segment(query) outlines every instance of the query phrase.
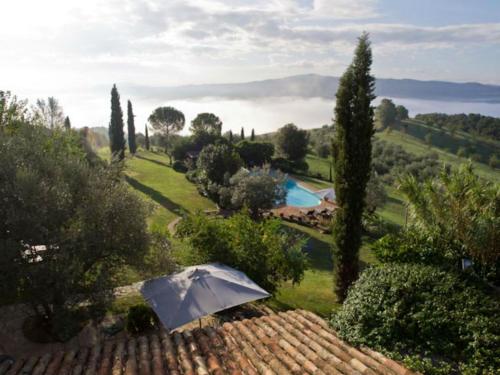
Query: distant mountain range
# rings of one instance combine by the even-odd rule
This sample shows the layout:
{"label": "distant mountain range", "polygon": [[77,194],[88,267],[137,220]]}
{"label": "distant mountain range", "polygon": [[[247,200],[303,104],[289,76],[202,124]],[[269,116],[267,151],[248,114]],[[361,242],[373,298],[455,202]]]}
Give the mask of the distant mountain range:
{"label": "distant mountain range", "polygon": [[[188,99],[207,97],[216,97],[234,99],[252,99],[270,97],[298,97],[307,98],[318,97],[328,99],[333,99],[339,84],[339,77],[308,74],[281,78],[241,83],[189,85],[172,87],[131,86],[127,87],[136,94],[145,98],[152,98],[165,100]],[[459,83],[440,81],[422,81],[410,79],[376,79],[376,95],[381,97],[406,98],[441,101],[495,103],[500,103],[500,86],[482,84],[478,83]]]}

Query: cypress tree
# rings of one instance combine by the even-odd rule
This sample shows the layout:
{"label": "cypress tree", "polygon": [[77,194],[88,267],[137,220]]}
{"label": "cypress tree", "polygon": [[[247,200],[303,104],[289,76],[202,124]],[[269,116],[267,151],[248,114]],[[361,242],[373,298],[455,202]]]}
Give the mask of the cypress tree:
{"label": "cypress tree", "polygon": [[64,127],[66,130],[70,130],[71,128],[71,124],[69,116],[66,116],[64,120]]}
{"label": "cypress tree", "polygon": [[117,89],[114,83],[111,93],[111,117],[109,125],[109,137],[111,153],[113,159],[123,160],[125,155],[125,141],[123,127],[124,127],[123,118],[123,114],[120,103],[120,97]]}
{"label": "cypress tree", "polygon": [[150,151],[150,142],[148,132],[148,128],[146,124],[145,126],[145,146],[146,150]]}
{"label": "cypress tree", "polygon": [[334,245],[335,291],[340,303],[345,300],[348,289],[358,277],[359,269],[359,249],[361,245],[362,227],[362,216],[364,208],[366,186],[369,179],[371,167],[371,154],[372,150],[371,139],[374,132],[374,112],[371,103],[374,98],[375,79],[370,73],[372,61],[372,55],[368,34],[363,33],[358,42],[353,61],[341,78],[336,96],[335,118],[336,124],[335,144],[333,148],[334,156],[334,183],[337,207],[333,229]]}
{"label": "cypress tree", "polygon": [[240,137],[242,141],[243,140],[245,139],[244,128],[243,126],[241,129]]}
{"label": "cypress tree", "polygon": [[134,116],[131,102],[132,101],[128,100],[127,107],[127,115],[128,135],[128,139],[129,149],[131,154],[135,154],[137,149],[136,142],[135,127],[134,120]]}
{"label": "cypress tree", "polygon": [[232,143],[233,143],[233,135],[232,130],[229,130],[229,142]]}
{"label": "cypress tree", "polygon": [[255,140],[255,133],[253,128],[251,132],[251,136],[250,140],[253,141]]}

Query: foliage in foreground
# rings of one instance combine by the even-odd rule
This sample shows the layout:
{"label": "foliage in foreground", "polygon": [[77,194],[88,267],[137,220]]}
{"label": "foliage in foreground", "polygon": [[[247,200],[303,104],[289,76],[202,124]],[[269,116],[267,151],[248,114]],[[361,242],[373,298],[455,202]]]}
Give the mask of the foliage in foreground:
{"label": "foliage in foreground", "polygon": [[407,363],[424,368],[422,359],[444,361],[463,373],[470,374],[495,374],[500,370],[500,304],[479,287],[467,285],[457,274],[446,272],[434,266],[390,264],[366,270],[350,290],[342,309],[333,315],[331,323],[341,337],[356,345],[364,345],[383,351],[391,352],[397,357],[402,354],[409,357]]}
{"label": "foliage in foreground", "polygon": [[399,188],[409,201],[410,219],[411,227],[418,231],[442,248],[443,256],[448,258],[454,265],[459,265],[462,258],[467,258],[473,261],[475,270],[483,277],[498,282],[499,274],[497,268],[500,260],[499,239],[500,217],[500,185],[482,180],[472,172],[472,164],[464,164],[459,168],[450,172],[443,171],[438,178],[420,183],[411,175],[401,179]]}
{"label": "foliage in foreground", "polygon": [[270,293],[274,293],[280,284],[288,280],[297,283],[302,280],[307,264],[307,259],[305,254],[302,250],[304,243],[303,239],[285,231],[278,219],[269,219],[256,222],[245,212],[234,214],[230,219],[220,219],[210,218],[201,213],[196,215],[186,217],[177,227],[177,234],[189,244],[189,253],[186,258],[186,262],[190,264],[200,264],[210,262],[220,262],[235,268],[245,273],[251,279]]}
{"label": "foliage in foreground", "polygon": [[111,292],[115,282],[114,275],[124,265],[142,262],[148,248],[148,236],[146,230],[147,207],[124,183],[116,166],[109,167],[100,163],[92,165],[82,149],[80,137],[73,131],[52,130],[26,124],[0,139],[0,215],[3,219],[0,223],[0,286],[2,295],[10,295],[28,304],[39,318],[47,323],[57,338],[64,339],[70,334],[59,329],[66,328],[74,313],[85,302],[96,313],[103,310],[113,296]]}
{"label": "foliage in foreground", "polygon": [[138,304],[130,307],[127,314],[126,321],[126,327],[127,331],[134,334],[138,334],[143,333],[151,329],[153,329],[158,322],[158,318],[152,309],[152,308],[144,304]]}

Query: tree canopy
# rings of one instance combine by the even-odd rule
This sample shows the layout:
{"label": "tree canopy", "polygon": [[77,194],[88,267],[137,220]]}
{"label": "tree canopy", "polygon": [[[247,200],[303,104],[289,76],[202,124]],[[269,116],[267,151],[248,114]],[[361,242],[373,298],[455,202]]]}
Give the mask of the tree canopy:
{"label": "tree canopy", "polygon": [[169,157],[171,165],[172,163],[172,156],[171,152],[172,144],[172,136],[182,130],[185,124],[185,118],[182,112],[172,107],[157,107],[149,117],[148,120],[152,126],[163,138],[165,152]]}
{"label": "tree canopy", "polygon": [[245,140],[236,143],[236,149],[239,154],[245,163],[245,165],[250,167],[257,166],[262,166],[263,164],[271,162],[271,160],[274,154],[274,145],[270,143],[252,142]]}
{"label": "tree canopy", "polygon": [[142,201],[122,180],[117,168],[89,162],[78,133],[44,128],[25,124],[15,132],[0,139],[0,216],[6,220],[0,220],[0,287],[3,295],[16,294],[16,298],[26,302],[37,316],[48,324],[60,339],[66,338],[65,333],[69,326],[68,317],[83,306],[91,306],[94,312],[99,311],[110,301],[117,271],[126,264],[133,264],[140,261],[148,248],[148,241],[146,221],[147,209]]}
{"label": "tree canopy", "polygon": [[294,124],[290,123],[291,124],[287,124],[278,130],[276,138],[278,149],[285,157],[291,161],[295,161],[303,159],[306,155],[308,146],[309,136],[308,132],[306,130],[300,129]]}
{"label": "tree canopy", "polygon": [[234,215],[227,219],[214,219],[202,214],[189,216],[180,222],[177,228],[177,234],[189,244],[189,260],[191,264],[198,264],[210,262],[221,262],[242,271],[253,281],[270,293],[274,293],[281,284],[289,280],[296,284],[302,280],[307,264],[307,258],[302,249],[304,242],[301,238],[285,231],[278,219],[268,219],[256,222],[245,211]]}
{"label": "tree canopy", "polygon": [[270,174],[270,170],[266,168],[254,168],[250,171],[242,169],[231,178],[230,183],[232,186],[232,194],[231,201],[233,208],[240,209],[244,207],[248,208],[250,213],[253,218],[259,218],[260,210],[271,209],[277,205],[284,204],[286,200],[285,177],[283,174],[279,173],[274,176]]}
{"label": "tree canopy", "polygon": [[225,144],[217,144],[213,145],[209,145],[204,148],[199,155],[197,162],[197,167],[200,172],[202,179],[206,179],[210,182],[222,185],[228,182],[230,177],[240,169],[243,163],[240,157],[233,147]]}
{"label": "tree canopy", "polygon": [[211,113],[200,113],[193,119],[191,123],[190,130],[193,134],[204,133],[208,133],[213,135],[220,136],[222,128],[222,121],[215,114]]}
{"label": "tree canopy", "polygon": [[395,123],[397,119],[398,113],[395,105],[391,99],[384,98],[376,109],[376,117],[379,122],[382,129],[389,128],[387,127],[392,127]]}

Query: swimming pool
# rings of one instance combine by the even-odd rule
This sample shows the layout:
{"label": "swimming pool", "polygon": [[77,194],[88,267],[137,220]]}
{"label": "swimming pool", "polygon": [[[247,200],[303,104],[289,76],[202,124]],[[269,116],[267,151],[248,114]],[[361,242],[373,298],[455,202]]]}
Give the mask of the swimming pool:
{"label": "swimming pool", "polygon": [[285,186],[287,193],[286,200],[286,204],[290,206],[301,207],[310,207],[319,205],[321,202],[319,198],[315,194],[308,190],[297,184],[294,180],[288,179]]}

